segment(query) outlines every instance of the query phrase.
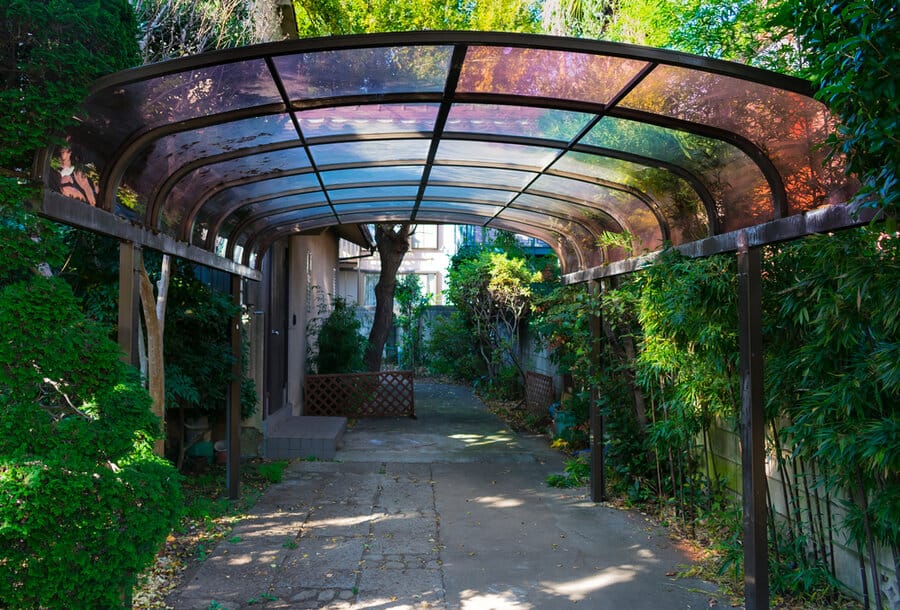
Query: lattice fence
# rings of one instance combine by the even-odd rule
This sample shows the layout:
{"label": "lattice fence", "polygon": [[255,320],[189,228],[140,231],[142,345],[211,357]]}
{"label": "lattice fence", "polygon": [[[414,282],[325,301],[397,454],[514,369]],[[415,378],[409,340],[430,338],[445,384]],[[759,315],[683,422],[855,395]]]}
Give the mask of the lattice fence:
{"label": "lattice fence", "polygon": [[549,407],[555,401],[554,383],[552,377],[531,371],[526,371],[525,388],[525,405],[527,410],[531,413],[538,415],[543,415],[547,414]]}
{"label": "lattice fence", "polygon": [[341,416],[351,418],[408,416],[415,418],[414,387],[414,376],[412,371],[391,371],[387,372],[315,375],[306,375],[304,388],[305,402],[304,414],[320,416]]}

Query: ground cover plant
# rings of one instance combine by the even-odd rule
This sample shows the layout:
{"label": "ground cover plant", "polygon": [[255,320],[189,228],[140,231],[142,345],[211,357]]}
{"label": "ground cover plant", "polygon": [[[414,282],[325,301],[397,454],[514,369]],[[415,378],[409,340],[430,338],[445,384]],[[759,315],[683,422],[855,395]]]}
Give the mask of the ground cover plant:
{"label": "ground cover plant", "polygon": [[134,608],[166,610],[165,599],[183,580],[193,567],[204,561],[214,546],[223,543],[227,544],[234,526],[244,517],[270,485],[280,482],[288,462],[282,461],[252,460],[241,467],[241,499],[228,500],[225,467],[217,465],[207,465],[202,459],[185,474],[181,486],[184,497],[184,509],[182,517],[166,538],[153,563],[138,575],[133,597]]}

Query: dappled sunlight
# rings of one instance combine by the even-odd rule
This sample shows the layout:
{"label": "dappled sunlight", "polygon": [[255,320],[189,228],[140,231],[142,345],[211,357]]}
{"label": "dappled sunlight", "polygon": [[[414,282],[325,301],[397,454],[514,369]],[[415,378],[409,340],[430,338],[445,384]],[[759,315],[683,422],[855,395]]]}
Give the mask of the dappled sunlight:
{"label": "dappled sunlight", "polygon": [[626,564],[607,568],[588,577],[564,582],[541,581],[544,592],[554,595],[563,596],[574,602],[580,601],[585,599],[594,592],[610,586],[629,582],[635,579],[639,571],[638,567]]}
{"label": "dappled sunlight", "polygon": [[485,446],[497,444],[513,445],[515,442],[515,438],[513,434],[505,430],[501,430],[493,434],[457,434],[449,435],[449,438],[461,441],[470,447]]}
{"label": "dappled sunlight", "polygon": [[491,508],[512,508],[524,505],[524,501],[520,499],[497,496],[483,496],[474,498],[473,501],[483,504]]}
{"label": "dappled sunlight", "polygon": [[461,610],[532,610],[536,608],[532,604],[519,599],[520,595],[510,589],[499,591],[484,592],[471,590],[470,589],[461,591]]}
{"label": "dappled sunlight", "polygon": [[377,515],[368,514],[356,516],[323,518],[315,518],[315,512],[313,515],[303,526],[304,529],[319,529],[327,527],[350,527],[371,522]]}

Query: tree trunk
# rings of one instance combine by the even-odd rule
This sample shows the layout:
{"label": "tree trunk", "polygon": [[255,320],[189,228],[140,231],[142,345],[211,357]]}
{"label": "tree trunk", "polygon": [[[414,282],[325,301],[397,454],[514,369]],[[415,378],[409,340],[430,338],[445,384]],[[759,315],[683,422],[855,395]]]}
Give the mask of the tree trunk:
{"label": "tree trunk", "polygon": [[375,237],[381,263],[379,281],[375,288],[376,306],[374,318],[364,358],[365,365],[369,371],[377,372],[381,369],[383,350],[393,323],[393,303],[398,271],[403,258],[409,247],[409,225],[380,225],[375,225]]}
{"label": "tree trunk", "polygon": [[[160,279],[158,285],[158,295],[154,295],[154,288],[149,278],[142,256],[139,268],[140,272],[140,291],[141,301],[147,333],[147,376],[148,390],[152,399],[152,412],[159,417],[163,426],[165,421],[165,380],[163,346],[164,318],[170,272],[170,257],[166,254],[163,258]],[[154,442],[154,451],[157,455],[164,456],[165,444],[164,437]]]}

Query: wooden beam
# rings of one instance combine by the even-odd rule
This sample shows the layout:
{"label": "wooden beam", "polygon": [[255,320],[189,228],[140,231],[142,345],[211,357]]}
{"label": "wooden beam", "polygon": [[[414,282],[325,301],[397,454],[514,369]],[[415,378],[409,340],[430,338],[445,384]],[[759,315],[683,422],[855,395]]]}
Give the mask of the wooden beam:
{"label": "wooden beam", "polygon": [[45,188],[43,196],[35,212],[49,219],[135,243],[135,244],[196,263],[256,281],[262,279],[259,271],[185,242],[178,241],[169,236],[154,232],[131,222],[119,216],[49,190]]}
{"label": "wooden beam", "polygon": [[759,247],[750,247],[748,241],[741,238],[737,252],[739,283],[738,297],[741,389],[741,435],[743,526],[745,606],[748,610],[767,610],[769,606],[766,485],[765,458],[765,430],[763,352],[762,339],[762,308],[761,304],[762,280]]}
{"label": "wooden beam", "polygon": [[241,421],[241,383],[242,369],[241,296],[242,278],[234,274],[231,278],[231,291],[233,304],[237,307],[237,312],[230,322],[231,346],[234,361],[232,367],[232,377],[228,393],[228,405],[226,417],[227,439],[227,470],[226,475],[229,498],[236,501],[240,496],[240,466],[241,450],[240,443]]}
{"label": "wooden beam", "polygon": [[139,366],[138,342],[140,301],[136,267],[138,246],[133,242],[123,240],[120,244],[119,257],[119,286],[117,332],[118,343],[122,351],[121,359],[125,362],[135,366]]}
{"label": "wooden beam", "polygon": [[[873,208],[859,208],[848,205],[833,205],[804,213],[787,217],[751,227],[718,235],[676,246],[673,249],[689,257],[696,258],[738,251],[738,243],[739,235],[744,235],[750,248],[788,241],[813,234],[830,232],[850,228],[867,224],[877,217],[879,212]],[[661,252],[654,252],[649,254],[620,261],[567,274],[562,277],[562,284],[574,284],[602,278],[628,274],[648,265],[659,256]]]}
{"label": "wooden beam", "polygon": [[[600,411],[600,396],[599,389],[595,383],[591,383],[589,421],[590,431],[591,469],[591,499],[595,502],[600,502],[606,500],[604,440],[604,419]],[[602,364],[601,350],[602,346],[602,319],[598,305],[598,314],[590,316],[591,344],[591,367],[595,377]],[[602,297],[602,284],[598,279],[590,283],[590,295],[592,300],[599,301]]]}

